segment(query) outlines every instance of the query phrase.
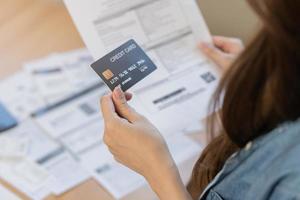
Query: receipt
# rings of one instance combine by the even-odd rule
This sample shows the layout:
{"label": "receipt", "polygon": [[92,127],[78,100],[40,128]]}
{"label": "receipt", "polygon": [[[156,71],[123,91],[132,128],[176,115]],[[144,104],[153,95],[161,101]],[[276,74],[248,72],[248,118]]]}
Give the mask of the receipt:
{"label": "receipt", "polygon": [[17,118],[18,121],[22,121],[30,116],[30,114],[42,107],[46,105],[46,103],[41,97],[38,93],[37,89],[26,72],[20,71],[5,79],[0,82],[0,98],[1,102],[5,105],[12,115]]}
{"label": "receipt", "polygon": [[25,139],[18,139],[12,138],[5,136],[1,136],[0,139],[0,157],[2,158],[21,157],[26,155],[28,148],[28,141]]}
{"label": "receipt", "polygon": [[58,56],[52,55],[54,56],[49,57],[46,59],[36,60],[38,61],[33,61],[30,63],[25,64],[24,67],[27,72],[31,77],[39,92],[41,96],[45,98],[47,102],[49,100],[45,97],[58,96],[63,96],[70,92],[71,90],[71,84],[67,81],[65,81],[66,77],[65,73],[63,69],[63,65],[61,61]]}
{"label": "receipt", "polygon": [[50,194],[51,192],[48,187],[49,183],[52,181],[52,177],[46,172],[44,168],[38,165],[30,159],[26,158],[21,158],[17,159],[0,159],[0,176],[6,181],[12,184],[19,190],[27,195],[31,198],[35,200],[39,200],[44,198]]}
{"label": "receipt", "polygon": [[34,162],[28,159],[24,159],[24,161],[17,164],[15,165],[13,169],[16,175],[17,175],[23,179],[26,180],[33,185],[38,185],[44,181],[49,177],[49,174],[45,169],[38,165]]}

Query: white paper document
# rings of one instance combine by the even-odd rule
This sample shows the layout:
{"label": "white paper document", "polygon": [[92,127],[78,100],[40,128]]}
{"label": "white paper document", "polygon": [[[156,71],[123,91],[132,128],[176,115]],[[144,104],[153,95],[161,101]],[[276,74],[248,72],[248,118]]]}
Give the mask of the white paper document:
{"label": "white paper document", "polygon": [[34,200],[38,200],[42,199],[51,194],[51,190],[49,188],[49,184],[51,183],[52,179],[48,172],[45,169],[38,165],[32,160],[28,158],[23,158],[19,159],[0,159],[0,174],[1,178],[11,184],[17,189],[25,194],[29,197]]}
{"label": "white paper document", "polygon": [[[6,132],[0,138],[0,143],[2,141],[6,142],[5,147],[2,153],[5,156],[0,156],[0,176],[33,199],[41,199],[52,193],[59,195],[78,185],[89,178],[90,174],[84,169],[74,157],[70,155],[64,147],[56,141],[51,138],[31,120],[28,119],[17,127]],[[23,148],[23,142],[19,146],[19,141],[26,141],[26,149]],[[20,149],[22,150],[22,154],[19,153]]]}
{"label": "white paper document", "polygon": [[28,141],[24,139],[7,137],[8,136],[1,135],[0,138],[0,158],[19,158],[25,156],[27,152],[28,146]]}
{"label": "white paper document", "polygon": [[13,141],[25,141],[27,142],[26,153],[25,151],[26,156],[32,159],[33,160],[37,161],[44,158],[46,156],[50,154],[60,148],[60,146],[57,142],[53,140],[39,127],[32,121],[32,120],[28,119],[22,123],[18,126],[4,133],[3,137],[4,136],[8,138]]}
{"label": "white paper document", "polygon": [[[127,195],[145,186],[147,183],[143,177],[135,172],[120,164],[116,162],[107,148],[103,143],[101,143],[95,146],[91,146],[87,150],[82,152],[78,154],[80,161],[83,166],[90,171],[94,178],[96,180],[103,186],[117,199],[121,199]],[[172,155],[175,161],[178,165],[183,163],[187,160],[192,158],[198,155],[201,151],[201,147],[196,143],[183,135],[179,134],[168,138],[167,141]]]}
{"label": "white paper document", "polygon": [[31,113],[40,108],[45,107],[46,103],[41,97],[38,93],[38,91],[36,87],[33,83],[28,75],[25,71],[20,71],[1,81],[0,82],[0,101],[4,103],[7,108],[12,114],[15,117],[20,121],[21,121],[29,117]]}
{"label": "white paper document", "polygon": [[92,69],[88,67],[93,61],[92,57],[86,49],[81,49],[59,54],[54,54],[45,58],[29,62],[24,65],[24,68],[29,76],[30,76],[39,94],[48,104],[52,104],[65,98],[79,91],[84,89],[89,86],[94,84],[99,81],[98,77],[94,74]]}
{"label": "white paper document", "polygon": [[60,195],[77,186],[83,182],[90,178],[90,175],[69,153],[61,151],[57,151],[57,154],[52,158],[45,159],[39,161],[39,164],[42,165],[53,178],[53,180],[50,187],[54,194],[56,195]]}
{"label": "white paper document", "polygon": [[[180,44],[188,43],[191,40],[198,41],[205,41],[209,42],[211,39],[207,28],[202,16],[197,7],[196,1],[192,0],[89,0],[85,1],[77,0],[65,0],[68,9],[87,46],[95,58],[102,57],[107,51],[111,50],[129,39],[133,38],[147,50],[162,51],[161,47],[174,46],[180,47]],[[189,47],[185,47],[181,46],[181,50],[169,52],[171,56],[177,53],[184,56]],[[177,57],[172,56],[171,58],[174,62]],[[165,56],[164,62],[169,62]],[[159,55],[161,53],[155,52]],[[162,52],[167,54],[168,52]]]}
{"label": "white paper document", "polygon": [[60,145],[50,138],[35,124],[31,120],[27,119],[18,126],[3,133],[0,139],[4,139],[6,142],[6,150],[2,152],[5,156],[0,156],[0,176],[8,182],[24,193],[30,198],[39,200],[51,194],[53,191],[52,187],[54,178],[45,167],[39,164],[38,162],[46,157],[48,157],[60,147]]}
{"label": "white paper document", "polygon": [[146,182],[142,176],[132,171],[124,166],[120,164],[115,161],[105,145],[103,144],[89,149],[89,151],[84,152],[80,154],[80,158],[82,165],[89,169],[95,180],[96,180],[103,186],[113,195],[115,199],[120,199],[126,195],[131,193],[138,189],[146,184]]}
{"label": "white paper document", "polygon": [[21,200],[21,198],[20,198],[10,191],[0,184],[0,199],[3,200]]}
{"label": "white paper document", "polygon": [[[104,84],[99,84],[99,86],[94,87],[86,93],[84,92],[77,94],[81,96],[76,96],[76,98],[71,98],[56,106],[52,107],[49,109],[47,108],[35,117],[36,122],[52,137],[58,139],[64,136],[75,133],[81,129],[89,129],[89,123],[94,120],[98,120],[98,123],[102,123],[102,120],[100,108],[100,97],[107,93],[108,91]],[[99,132],[103,131],[100,128]]]}

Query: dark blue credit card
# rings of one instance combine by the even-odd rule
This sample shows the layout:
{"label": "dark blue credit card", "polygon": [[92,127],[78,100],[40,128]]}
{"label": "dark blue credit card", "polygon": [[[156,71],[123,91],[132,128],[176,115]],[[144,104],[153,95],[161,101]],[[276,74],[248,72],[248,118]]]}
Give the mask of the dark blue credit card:
{"label": "dark blue credit card", "polygon": [[156,65],[152,61],[146,54],[138,44],[134,40],[130,40],[116,49],[106,55],[91,65],[94,70],[101,78],[112,91],[113,91],[119,84],[124,92],[146,77],[157,69]]}

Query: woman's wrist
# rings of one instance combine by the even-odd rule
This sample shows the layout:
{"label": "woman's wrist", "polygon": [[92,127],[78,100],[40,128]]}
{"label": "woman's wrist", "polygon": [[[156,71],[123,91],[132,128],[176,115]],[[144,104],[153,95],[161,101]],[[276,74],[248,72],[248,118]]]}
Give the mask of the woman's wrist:
{"label": "woman's wrist", "polygon": [[145,177],[148,182],[153,190],[158,196],[161,200],[169,199],[176,200],[190,200],[191,198],[186,189],[182,181],[177,167],[171,156],[169,156],[171,157],[166,159],[159,164],[161,164],[159,168],[154,171],[152,175]]}

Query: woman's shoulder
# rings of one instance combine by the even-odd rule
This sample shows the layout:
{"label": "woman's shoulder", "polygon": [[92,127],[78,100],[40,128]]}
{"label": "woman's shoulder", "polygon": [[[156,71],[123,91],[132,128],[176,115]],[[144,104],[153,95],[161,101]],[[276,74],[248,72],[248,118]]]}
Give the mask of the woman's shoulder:
{"label": "woman's shoulder", "polygon": [[[260,168],[260,176],[255,179],[255,184],[253,184],[248,194],[252,197],[246,198],[248,199],[254,198],[255,199],[300,199],[300,120],[296,121],[290,122],[281,125],[267,136],[258,141],[261,146],[261,151],[267,162],[261,159],[261,163],[257,163],[257,168]],[[255,192],[255,196],[251,195]]]}
{"label": "woman's shoulder", "polygon": [[257,146],[257,153],[262,160],[261,161],[262,169],[269,172],[276,171],[276,173],[288,171],[291,173],[296,173],[300,175],[300,120],[296,120],[298,121],[288,122],[283,124],[279,126],[271,132],[262,138],[255,142]]}
{"label": "woman's shoulder", "polygon": [[289,169],[283,169],[284,164],[283,163],[279,169],[274,168],[264,173],[266,174],[261,175],[250,188],[250,189],[247,193],[247,199],[267,200],[287,199],[291,199],[300,200],[300,170],[295,167],[290,167],[288,163]]}
{"label": "woman's shoulder", "polygon": [[[300,119],[298,120],[284,123],[280,125],[269,133],[259,138],[253,142],[257,147],[258,150],[262,151],[266,151],[271,153],[277,156],[278,159],[290,159],[297,155],[297,153],[300,153]],[[299,161],[300,163],[300,159],[296,159],[295,161]],[[288,155],[290,156],[284,156],[281,154]]]}
{"label": "woman's shoulder", "polygon": [[269,133],[251,142],[242,149],[233,155],[226,163],[222,170],[212,184],[208,187],[207,194],[212,196],[205,199],[243,199],[247,200],[254,199],[258,200],[275,199],[300,199],[300,120],[298,121],[284,123]]}

